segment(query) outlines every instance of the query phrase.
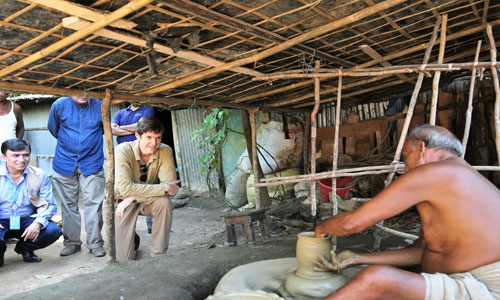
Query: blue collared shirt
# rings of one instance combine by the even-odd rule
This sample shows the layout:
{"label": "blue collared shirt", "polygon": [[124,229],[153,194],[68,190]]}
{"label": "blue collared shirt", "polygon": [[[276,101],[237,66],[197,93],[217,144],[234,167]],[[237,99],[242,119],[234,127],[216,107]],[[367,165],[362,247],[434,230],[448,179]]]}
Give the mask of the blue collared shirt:
{"label": "blue collared shirt", "polygon": [[[133,124],[137,123],[141,118],[153,117],[155,116],[154,109],[149,106],[141,106],[135,111],[131,110],[131,105],[126,108],[118,111],[113,118],[112,123],[115,123],[121,126]],[[132,141],[136,139],[135,134],[131,134],[129,135],[121,136],[117,136],[117,143],[120,144],[124,142]]]}
{"label": "blue collared shirt", "polygon": [[73,175],[74,171],[78,167],[84,176],[91,175],[101,170],[104,161],[103,148],[103,130],[101,110],[101,105],[102,101],[92,98],[84,105],[77,104],[72,97],[63,97],[58,99],[52,104],[49,115],[48,124],[48,128],[50,132],[57,140],[57,144],[55,154],[53,161],[53,170],[59,174],[69,177]]}
{"label": "blue collared shirt", "polygon": [[[0,219],[9,219],[11,216],[28,217],[36,212],[36,208],[31,203],[29,199],[26,180],[27,170],[26,168],[18,185],[16,186],[7,170],[7,165],[4,163],[0,165]],[[51,218],[57,211],[57,204],[53,195],[51,183],[47,175],[44,172],[42,179],[39,196],[48,202],[48,207],[36,217],[35,221],[41,224],[44,229]],[[17,211],[14,213],[14,194],[17,189],[19,189],[17,200]]]}

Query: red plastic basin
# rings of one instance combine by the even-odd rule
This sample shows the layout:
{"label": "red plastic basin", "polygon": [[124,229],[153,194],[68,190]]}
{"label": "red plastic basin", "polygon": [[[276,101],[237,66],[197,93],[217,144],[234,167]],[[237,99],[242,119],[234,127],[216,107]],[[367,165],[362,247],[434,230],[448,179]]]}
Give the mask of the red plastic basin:
{"label": "red plastic basin", "polygon": [[[346,187],[338,187],[343,186],[351,182],[354,177],[341,177],[337,179],[337,183],[336,194],[340,196],[340,197],[345,200],[351,197],[349,192],[354,186],[354,185]],[[326,203],[330,202],[329,193],[333,192],[332,191],[332,178],[326,178],[324,179],[319,179],[320,191],[321,197],[323,202]]]}

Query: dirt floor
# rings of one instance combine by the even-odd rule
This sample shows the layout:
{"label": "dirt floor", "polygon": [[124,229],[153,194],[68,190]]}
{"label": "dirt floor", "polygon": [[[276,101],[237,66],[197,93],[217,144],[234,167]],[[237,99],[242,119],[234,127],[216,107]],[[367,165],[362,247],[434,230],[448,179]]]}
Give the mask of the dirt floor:
{"label": "dirt floor", "polygon": [[[174,210],[174,218],[168,254],[151,257],[150,251],[151,237],[147,231],[144,217],[139,217],[137,233],[142,237],[138,260],[110,265],[106,264],[109,258],[94,258],[83,245],[82,251],[68,257],[60,257],[59,252],[63,248],[62,238],[53,245],[35,253],[44,259],[41,263],[32,264],[24,263],[20,256],[13,252],[14,245],[8,245],[4,265],[0,270],[0,298],[5,299],[160,299],[182,300],[204,299],[212,293],[219,279],[232,268],[239,265],[260,260],[295,256],[296,234],[308,228],[286,224],[281,219],[284,214],[268,215],[267,224],[272,237],[266,243],[257,231],[257,243],[248,245],[240,229],[237,227],[238,247],[230,247],[225,243],[226,237],[224,220],[222,216],[226,207],[222,201],[212,198],[195,197],[191,199],[186,206]],[[345,238],[338,238],[338,250],[368,251],[373,244],[373,235],[371,231]],[[383,241],[382,248],[398,247],[405,244],[400,238],[388,238]],[[281,205],[274,208],[282,212],[282,207],[294,207],[289,205]],[[308,224],[302,221],[294,223]]]}

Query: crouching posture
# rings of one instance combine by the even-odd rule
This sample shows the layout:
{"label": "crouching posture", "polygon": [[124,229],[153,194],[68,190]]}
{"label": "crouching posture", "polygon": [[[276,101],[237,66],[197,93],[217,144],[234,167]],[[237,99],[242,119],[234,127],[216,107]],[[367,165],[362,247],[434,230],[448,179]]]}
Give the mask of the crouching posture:
{"label": "crouching posture", "polygon": [[[380,221],[400,213],[416,204],[421,220],[422,237],[411,246],[405,249],[375,253],[362,254],[342,253],[334,259],[334,268],[342,269],[354,265],[364,264],[373,265],[364,269],[349,283],[324,299],[500,299],[500,227],[498,223],[500,216],[500,191],[491,183],[461,158],[462,148],[458,139],[446,129],[439,127],[424,125],[413,130],[403,148],[406,173],[370,201],[355,211],[336,215],[316,227],[316,235],[332,234],[341,236],[359,232]],[[397,268],[421,265],[423,273],[413,273]]]}
{"label": "crouching posture", "polygon": [[172,205],[169,197],[177,195],[178,189],[172,148],[162,143],[163,126],[159,120],[151,118],[144,118],[137,123],[136,134],[137,140],[120,144],[115,148],[115,164],[116,168],[115,179],[115,194],[118,204],[116,210],[115,226],[116,238],[116,259],[120,261],[135,259],[135,253],[139,246],[139,236],[135,233],[136,223],[139,214],[153,217],[152,238],[152,254],[164,253],[167,249],[172,221]]}
{"label": "crouching posture", "polygon": [[47,175],[43,173],[41,169],[29,166],[31,148],[29,144],[21,139],[8,139],[1,146],[1,156],[5,163],[0,165],[0,267],[3,266],[6,247],[5,239],[14,238],[19,239],[14,249],[16,253],[21,254],[25,262],[40,262],[41,258],[35,255],[34,251],[48,246],[55,242],[62,234],[60,228],[50,220],[57,210],[57,204],[53,196],[51,184]]}

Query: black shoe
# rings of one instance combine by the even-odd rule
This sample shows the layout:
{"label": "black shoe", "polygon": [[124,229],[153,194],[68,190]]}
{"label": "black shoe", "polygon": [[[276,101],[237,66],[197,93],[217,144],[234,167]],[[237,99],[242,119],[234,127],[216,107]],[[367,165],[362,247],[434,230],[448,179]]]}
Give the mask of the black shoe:
{"label": "black shoe", "polygon": [[0,254],[0,267],[2,267],[4,263],[4,255],[5,251],[1,253]]}
{"label": "black shoe", "polygon": [[137,251],[139,247],[140,243],[140,237],[136,232],[135,234],[134,241],[135,247],[135,251]]}
{"label": "black shoe", "polygon": [[34,252],[35,251],[21,250],[15,247],[15,252],[22,255],[24,263],[25,262],[40,262],[43,260],[37,256]]}

